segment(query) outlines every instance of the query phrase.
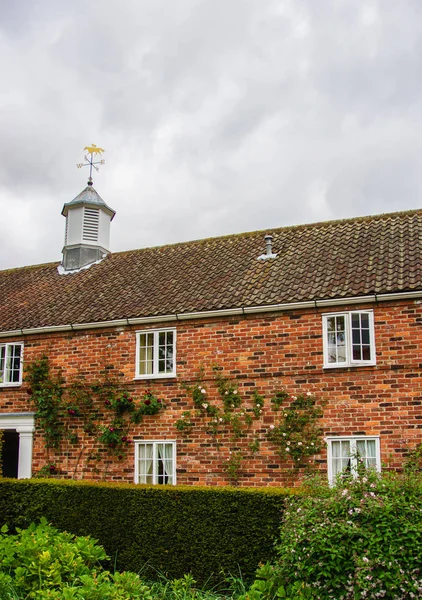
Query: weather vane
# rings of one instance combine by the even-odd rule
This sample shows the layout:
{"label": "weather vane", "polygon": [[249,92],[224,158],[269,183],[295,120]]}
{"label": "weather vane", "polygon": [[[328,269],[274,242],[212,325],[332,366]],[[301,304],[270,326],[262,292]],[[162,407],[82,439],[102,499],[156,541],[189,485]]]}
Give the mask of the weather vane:
{"label": "weather vane", "polygon": [[[88,153],[84,157],[87,162],[83,163],[78,163],[76,168],[81,168],[84,166],[90,166],[90,172],[89,176],[88,185],[92,185],[92,171],[93,167],[98,173],[99,169],[96,165],[101,165],[105,164],[105,160],[101,158],[102,153],[106,151],[101,148],[96,146],[95,144],[91,144],[91,146],[87,146],[83,149]],[[94,161],[94,155],[98,155],[100,159],[99,161]]]}

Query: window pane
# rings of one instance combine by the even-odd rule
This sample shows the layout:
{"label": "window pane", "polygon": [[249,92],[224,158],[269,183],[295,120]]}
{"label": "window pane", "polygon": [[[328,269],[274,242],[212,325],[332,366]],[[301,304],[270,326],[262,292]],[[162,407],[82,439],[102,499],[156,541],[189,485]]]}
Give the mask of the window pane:
{"label": "window pane", "polygon": [[357,451],[358,455],[363,461],[366,467],[376,468],[376,440],[357,440]]}
{"label": "window pane", "polygon": [[331,441],[332,459],[332,472],[334,477],[339,473],[345,471],[350,471],[351,467],[350,450],[350,441],[339,440],[339,441]]}
{"label": "window pane", "polygon": [[358,329],[353,329],[352,332],[352,343],[355,344],[360,344],[361,340],[361,331]]}
{"label": "window pane", "polygon": [[152,333],[139,334],[139,374],[144,375],[153,374],[153,354],[154,334]]}
{"label": "window pane", "polygon": [[352,321],[352,328],[360,329],[361,325],[361,318],[360,320],[361,314],[359,313],[352,313],[351,317]]}
{"label": "window pane", "polygon": [[362,329],[361,334],[362,343],[365,344],[369,344],[370,342],[370,336],[369,329]]}
{"label": "window pane", "polygon": [[169,373],[173,372],[174,368],[173,355],[173,331],[168,331],[166,332],[159,332],[158,365],[158,373]]}
{"label": "window pane", "polygon": [[369,314],[365,313],[352,313],[352,359],[355,361],[371,360],[370,336],[369,323]]}
{"label": "window pane", "polygon": [[173,484],[173,444],[169,443],[157,443],[157,484]]}
{"label": "window pane", "polygon": [[3,345],[4,346],[0,346],[0,383],[3,383],[4,381],[4,377],[5,357],[5,346]]}
{"label": "window pane", "polygon": [[153,484],[153,443],[144,443],[138,445],[138,483]]}
{"label": "window pane", "polygon": [[328,363],[341,363],[346,362],[346,342],[345,321],[345,317],[340,315],[341,316],[327,317],[326,321],[327,329],[327,337],[326,341],[327,347],[327,357]]}
{"label": "window pane", "polygon": [[22,347],[19,345],[8,346],[11,350],[10,355],[10,382],[18,383],[20,379],[21,357],[21,353]]}
{"label": "window pane", "polygon": [[369,314],[367,313],[360,313],[360,324],[362,329],[369,329]]}

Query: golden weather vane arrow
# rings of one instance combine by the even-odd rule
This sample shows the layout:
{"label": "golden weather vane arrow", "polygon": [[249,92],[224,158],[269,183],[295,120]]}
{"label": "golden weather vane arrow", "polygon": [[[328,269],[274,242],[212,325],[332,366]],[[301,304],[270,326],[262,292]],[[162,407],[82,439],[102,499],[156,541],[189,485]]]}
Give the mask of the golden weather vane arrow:
{"label": "golden weather vane arrow", "polygon": [[[101,165],[105,164],[105,160],[101,158],[102,153],[106,151],[102,148],[98,147],[94,144],[91,144],[91,146],[87,146],[83,149],[88,153],[84,157],[87,162],[83,163],[78,163],[76,168],[81,168],[84,166],[90,166],[90,173],[89,178],[88,185],[92,185],[92,167],[98,172],[100,168],[95,165]],[[94,161],[94,155],[98,155],[100,157],[100,161]]]}

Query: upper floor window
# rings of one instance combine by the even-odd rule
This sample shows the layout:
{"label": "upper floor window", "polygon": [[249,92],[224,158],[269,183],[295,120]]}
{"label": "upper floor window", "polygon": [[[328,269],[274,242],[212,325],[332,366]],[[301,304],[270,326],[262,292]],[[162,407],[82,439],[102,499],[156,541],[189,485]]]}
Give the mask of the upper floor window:
{"label": "upper floor window", "polygon": [[176,463],[175,459],[176,451],[176,445],[174,441],[135,441],[135,483],[169,485],[176,484]]}
{"label": "upper floor window", "polygon": [[176,336],[176,329],[162,329],[158,330],[150,330],[137,332],[136,363],[136,378],[149,378],[168,377],[175,376],[176,372],[175,364]]}
{"label": "upper floor window", "polygon": [[14,386],[22,384],[23,343],[16,344],[10,343],[3,344],[0,344],[0,386]]}
{"label": "upper floor window", "polygon": [[336,476],[340,473],[349,473],[357,476],[359,463],[365,467],[380,471],[381,467],[379,437],[356,436],[358,437],[332,438],[327,438],[328,454],[328,476],[331,483],[335,481]]}
{"label": "upper floor window", "polygon": [[372,365],[376,363],[373,319],[373,311],[350,311],[352,312],[334,313],[323,315],[323,334],[324,356],[324,367],[344,367],[353,366]]}

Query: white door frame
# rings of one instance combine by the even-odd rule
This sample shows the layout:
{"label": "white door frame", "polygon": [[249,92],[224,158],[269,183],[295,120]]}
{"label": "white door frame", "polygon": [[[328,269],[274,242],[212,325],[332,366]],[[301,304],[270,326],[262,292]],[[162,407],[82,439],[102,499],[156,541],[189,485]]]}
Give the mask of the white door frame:
{"label": "white door frame", "polygon": [[34,413],[0,413],[0,430],[15,430],[19,435],[19,446],[18,469],[18,480],[32,477],[32,461],[33,439],[33,434],[35,429],[34,418]]}

